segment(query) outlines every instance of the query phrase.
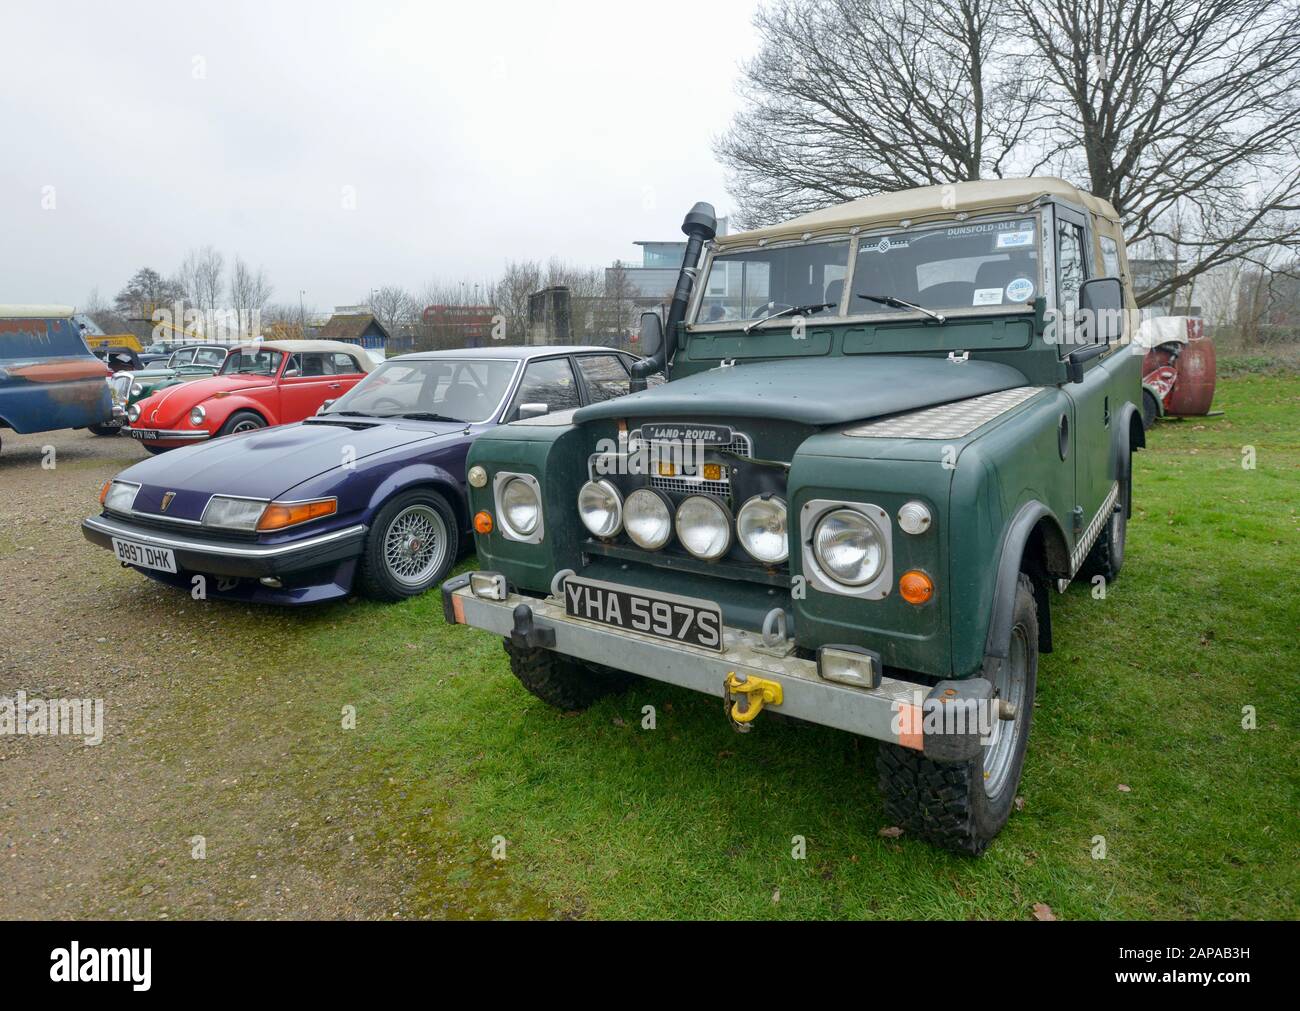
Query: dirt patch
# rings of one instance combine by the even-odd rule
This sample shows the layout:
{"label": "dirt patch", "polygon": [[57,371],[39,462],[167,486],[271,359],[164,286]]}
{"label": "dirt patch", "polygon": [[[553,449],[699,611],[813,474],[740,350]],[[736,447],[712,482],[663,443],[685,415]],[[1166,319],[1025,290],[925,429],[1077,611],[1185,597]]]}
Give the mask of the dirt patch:
{"label": "dirt patch", "polygon": [[503,887],[488,870],[475,871],[468,886],[439,871],[458,846],[431,810],[414,827],[391,815],[402,784],[378,778],[373,760],[339,729],[338,713],[321,672],[295,670],[291,643],[318,622],[347,620],[349,605],[294,613],[195,600],[118,566],[109,553],[84,541],[78,523],[94,511],[101,483],[145,454],[127,440],[66,431],[21,437],[5,431],[0,461],[0,698],[90,699],[104,702],[103,743],[89,747],[80,738],[0,735],[0,857],[7,886],[0,893],[0,917],[356,917],[545,915],[544,909]]}

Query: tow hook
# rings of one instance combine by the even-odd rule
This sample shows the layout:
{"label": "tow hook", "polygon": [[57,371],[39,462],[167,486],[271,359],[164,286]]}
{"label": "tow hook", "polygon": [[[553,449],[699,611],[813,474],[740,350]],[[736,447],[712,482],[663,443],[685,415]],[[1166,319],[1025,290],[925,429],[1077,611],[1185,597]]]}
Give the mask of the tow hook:
{"label": "tow hook", "polygon": [[748,674],[742,681],[733,670],[724,680],[724,711],[737,732],[746,733],[752,729],[752,722],[766,705],[779,706],[783,700],[783,689],[779,682]]}

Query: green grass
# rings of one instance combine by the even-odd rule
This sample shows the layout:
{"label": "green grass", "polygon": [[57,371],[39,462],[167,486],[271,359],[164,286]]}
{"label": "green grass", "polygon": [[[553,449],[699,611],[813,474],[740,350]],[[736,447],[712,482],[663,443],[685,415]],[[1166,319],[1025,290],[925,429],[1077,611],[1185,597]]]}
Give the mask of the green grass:
{"label": "green grass", "polygon": [[[260,625],[255,638],[279,643],[278,674],[253,642],[235,641],[230,683],[218,693],[248,700],[240,721],[202,720],[212,746],[223,747],[272,718],[293,730],[281,754],[265,761],[277,791],[294,790],[304,827],[321,829],[331,797],[365,795],[377,813],[361,845],[374,859],[395,859],[409,884],[409,908],[420,915],[541,915],[598,918],[1027,918],[1035,903],[1046,903],[1062,918],[1294,918],[1300,914],[1300,837],[1297,832],[1298,504],[1300,497],[1300,378],[1245,375],[1221,382],[1216,403],[1224,417],[1160,423],[1135,461],[1135,503],[1123,575],[1099,601],[1082,585],[1053,600],[1057,649],[1040,663],[1038,701],[1021,794],[1025,804],[981,860],[959,858],[907,838],[890,839],[874,779],[874,743],[820,728],[761,719],[757,732],[741,737],[728,728],[716,700],[648,681],[581,714],[556,713],[526,693],[511,676],[498,638],[444,623],[437,594],[389,607],[357,602],[292,615],[230,608]],[[340,706],[357,706],[357,730],[338,730]],[[644,706],[656,707],[657,730],[640,728]],[[1242,729],[1243,706],[1255,707],[1257,730]],[[490,859],[496,836],[507,839],[505,861]],[[806,839],[806,860],[791,858],[794,836]],[[1242,469],[1246,445],[1255,447],[1256,469]],[[1091,856],[1097,836],[1105,837],[1105,859]]]}

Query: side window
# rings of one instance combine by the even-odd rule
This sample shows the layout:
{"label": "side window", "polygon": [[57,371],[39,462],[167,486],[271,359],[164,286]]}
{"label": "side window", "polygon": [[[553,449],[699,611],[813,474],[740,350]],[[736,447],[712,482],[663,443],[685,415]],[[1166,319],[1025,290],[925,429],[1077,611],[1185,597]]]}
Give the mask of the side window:
{"label": "side window", "polygon": [[299,354],[294,354],[289,359],[282,374],[284,378],[294,378],[302,375],[302,356]]}
{"label": "side window", "polygon": [[1103,265],[1103,276],[1112,277],[1120,277],[1120,271],[1118,248],[1115,239],[1107,236],[1101,236],[1099,241],[1101,250]]}
{"label": "side window", "polygon": [[558,358],[531,363],[527,368],[516,401],[516,410],[521,404],[546,403],[549,414],[581,406],[574,376],[568,358]]}
{"label": "side window", "polygon": [[325,355],[317,353],[306,353],[301,356],[301,375],[305,377],[320,377],[327,374],[325,363]]}
{"label": "side window", "polygon": [[1064,343],[1063,352],[1068,352],[1069,346],[1074,344],[1075,321],[1079,302],[1080,288],[1087,275],[1084,247],[1084,231],[1082,225],[1058,217],[1056,226],[1057,236],[1057,305]]}
{"label": "side window", "polygon": [[618,357],[610,355],[588,355],[576,359],[590,392],[592,402],[596,403],[617,398],[628,393],[630,388],[630,377],[626,368]]}

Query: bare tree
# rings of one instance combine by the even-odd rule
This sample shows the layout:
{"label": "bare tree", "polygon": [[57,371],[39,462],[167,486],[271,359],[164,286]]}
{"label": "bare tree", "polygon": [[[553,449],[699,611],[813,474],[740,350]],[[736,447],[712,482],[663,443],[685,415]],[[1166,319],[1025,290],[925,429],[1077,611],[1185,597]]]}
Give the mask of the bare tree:
{"label": "bare tree", "polygon": [[178,271],[178,279],[183,287],[189,300],[198,311],[203,324],[202,328],[205,333],[214,327],[216,314],[222,298],[225,261],[224,254],[208,245],[188,252]]}
{"label": "bare tree", "polygon": [[170,310],[176,302],[184,300],[185,292],[178,281],[166,278],[151,268],[145,267],[136,272],[114,299],[114,308],[119,315],[129,320],[150,321],[155,310],[160,309]]}
{"label": "bare tree", "polygon": [[1035,86],[1020,66],[999,59],[1000,40],[1011,39],[1006,0],[779,0],[754,16],[762,50],[743,70],[740,90],[746,104],[727,133],[715,143],[716,154],[729,169],[743,224],[750,227],[876,192],[1002,175],[1035,125]]}
{"label": "bare tree", "polygon": [[1035,66],[1049,84],[1043,99],[1060,120],[1060,167],[1092,193],[1110,200],[1122,217],[1129,244],[1162,240],[1177,268],[1139,295],[1139,304],[1168,303],[1197,276],[1237,258],[1300,239],[1300,34],[1294,30],[1300,6],[1289,0],[1014,0],[1019,22],[1036,49]]}
{"label": "bare tree", "polygon": [[235,315],[238,331],[241,337],[254,337],[259,335],[261,313],[274,291],[264,269],[253,270],[237,255],[232,264],[229,282],[230,303]]}
{"label": "bare tree", "polygon": [[368,304],[373,314],[390,334],[394,333],[398,326],[411,322],[417,308],[415,300],[406,289],[399,286],[387,285],[372,291]]}
{"label": "bare tree", "polygon": [[509,261],[505,266],[502,277],[496,285],[496,307],[504,318],[507,340],[511,343],[523,343],[527,331],[529,315],[529,296],[543,287],[543,269],[537,261]]}

